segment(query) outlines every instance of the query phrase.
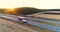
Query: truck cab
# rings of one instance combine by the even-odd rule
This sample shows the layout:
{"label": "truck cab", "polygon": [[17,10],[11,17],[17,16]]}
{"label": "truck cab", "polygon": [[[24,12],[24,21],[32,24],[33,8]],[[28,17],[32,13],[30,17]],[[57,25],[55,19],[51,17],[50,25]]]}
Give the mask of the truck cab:
{"label": "truck cab", "polygon": [[25,17],[23,17],[19,16],[18,19],[20,22],[27,23],[28,19]]}

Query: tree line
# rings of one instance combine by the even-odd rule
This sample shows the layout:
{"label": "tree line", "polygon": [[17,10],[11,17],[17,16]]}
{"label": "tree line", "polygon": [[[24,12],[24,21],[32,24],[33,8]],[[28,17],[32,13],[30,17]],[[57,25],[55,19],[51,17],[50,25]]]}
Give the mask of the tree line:
{"label": "tree line", "polygon": [[42,11],[38,10],[40,9],[29,7],[23,7],[21,8],[17,8],[16,10],[18,14],[26,15],[31,14],[37,13]]}

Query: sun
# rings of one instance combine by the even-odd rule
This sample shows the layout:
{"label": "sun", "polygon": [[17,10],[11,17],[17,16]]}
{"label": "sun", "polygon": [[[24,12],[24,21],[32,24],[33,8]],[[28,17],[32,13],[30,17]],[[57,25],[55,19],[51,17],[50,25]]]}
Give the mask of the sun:
{"label": "sun", "polygon": [[16,13],[16,9],[14,8],[8,8],[4,10],[4,13],[9,14],[15,14]]}
{"label": "sun", "polygon": [[15,8],[7,8],[4,10],[9,11],[15,11]]}
{"label": "sun", "polygon": [[6,8],[9,10],[16,10],[13,8]]}

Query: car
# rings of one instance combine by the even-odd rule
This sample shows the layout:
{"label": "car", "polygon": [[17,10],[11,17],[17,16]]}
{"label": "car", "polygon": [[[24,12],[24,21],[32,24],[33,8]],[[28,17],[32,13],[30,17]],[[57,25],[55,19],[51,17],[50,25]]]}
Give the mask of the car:
{"label": "car", "polygon": [[18,18],[19,23],[20,22],[27,23],[28,19],[26,17],[20,16]]}

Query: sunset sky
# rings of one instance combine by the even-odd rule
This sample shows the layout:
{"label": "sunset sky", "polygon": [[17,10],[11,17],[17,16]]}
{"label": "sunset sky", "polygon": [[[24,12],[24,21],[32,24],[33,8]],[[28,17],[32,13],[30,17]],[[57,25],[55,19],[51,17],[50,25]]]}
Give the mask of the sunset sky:
{"label": "sunset sky", "polygon": [[41,9],[60,9],[60,0],[0,0],[0,8],[11,8],[24,7],[33,7]]}

